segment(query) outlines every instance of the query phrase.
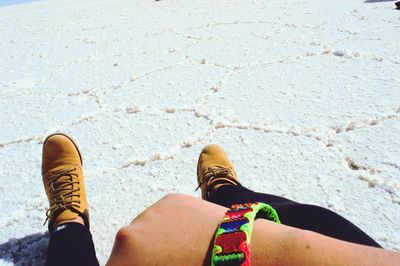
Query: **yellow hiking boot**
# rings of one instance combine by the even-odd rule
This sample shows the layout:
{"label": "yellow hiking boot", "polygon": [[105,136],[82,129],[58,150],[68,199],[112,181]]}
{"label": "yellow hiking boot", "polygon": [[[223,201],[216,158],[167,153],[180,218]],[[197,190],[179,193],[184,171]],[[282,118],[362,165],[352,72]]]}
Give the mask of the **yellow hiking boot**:
{"label": "yellow hiking boot", "polygon": [[215,144],[210,144],[203,148],[202,152],[200,154],[197,167],[197,173],[198,187],[195,189],[201,188],[202,195],[202,199],[208,200],[212,192],[224,185],[237,185],[241,184],[238,182],[236,173],[233,165],[228,158],[224,150],[219,146]]}
{"label": "yellow hiking boot", "polygon": [[49,228],[50,230],[63,221],[72,220],[79,216],[83,219],[85,226],[89,228],[89,218],[88,209],[82,170],[82,158],[77,146],[71,138],[66,135],[60,133],[56,133],[47,137],[43,144],[42,165],[42,173],[43,181],[47,196],[49,200],[49,208],[46,214],[47,218],[45,222],[49,221]]}

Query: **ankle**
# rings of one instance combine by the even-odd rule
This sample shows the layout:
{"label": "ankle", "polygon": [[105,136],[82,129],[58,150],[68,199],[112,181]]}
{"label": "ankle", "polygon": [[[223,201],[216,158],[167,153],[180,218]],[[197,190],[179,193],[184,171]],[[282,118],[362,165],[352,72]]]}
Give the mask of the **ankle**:
{"label": "ankle", "polygon": [[55,224],[54,224],[53,228],[55,228],[60,225],[67,223],[76,223],[80,224],[85,225],[84,221],[81,216],[76,217],[75,219],[67,220],[60,221],[59,223]]}

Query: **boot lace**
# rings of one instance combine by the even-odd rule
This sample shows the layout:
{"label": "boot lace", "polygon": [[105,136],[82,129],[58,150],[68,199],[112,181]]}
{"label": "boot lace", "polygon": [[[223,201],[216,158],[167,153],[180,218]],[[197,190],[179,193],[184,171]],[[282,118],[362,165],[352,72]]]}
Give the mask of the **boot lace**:
{"label": "boot lace", "polygon": [[232,171],[231,169],[223,167],[217,166],[213,166],[215,167],[209,167],[204,169],[203,172],[204,173],[202,178],[198,186],[195,190],[196,191],[204,184],[206,183],[206,189],[208,192],[208,188],[212,185],[211,184],[216,182],[217,181],[223,179],[221,180],[227,181],[233,184],[237,184],[238,183],[236,180],[235,175]]}
{"label": "boot lace", "polygon": [[79,199],[80,195],[79,194],[80,189],[79,184],[78,175],[76,172],[76,168],[71,168],[69,169],[49,174],[47,177],[49,181],[50,192],[50,196],[49,200],[51,204],[50,208],[46,211],[46,219],[44,224],[51,218],[56,216],[65,210],[70,209],[79,208],[81,203]]}

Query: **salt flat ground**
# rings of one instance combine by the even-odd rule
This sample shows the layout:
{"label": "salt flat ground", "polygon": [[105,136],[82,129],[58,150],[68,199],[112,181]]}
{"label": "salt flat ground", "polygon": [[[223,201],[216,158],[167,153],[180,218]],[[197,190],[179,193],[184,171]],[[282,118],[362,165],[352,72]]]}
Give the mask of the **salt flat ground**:
{"label": "salt flat ground", "polygon": [[203,146],[209,143],[218,143],[224,147],[236,166],[241,182],[252,189],[284,196],[301,202],[321,205],[342,214],[372,236],[384,247],[396,250],[400,249],[400,53],[400,18],[393,1],[337,0],[294,1],[284,0],[252,1],[245,0],[217,1],[210,0],[110,1],[49,0],[0,8],[0,106],[1,110],[0,151],[1,164],[0,175],[0,264],[40,264],[44,262],[48,239],[44,222],[47,203],[42,184],[40,171],[42,142],[47,135],[58,130],[69,134],[79,143],[84,159],[84,168],[91,215],[91,226],[99,260],[103,265],[109,256],[116,231],[147,207],[167,193],[178,192],[197,196],[195,172],[198,154]]}

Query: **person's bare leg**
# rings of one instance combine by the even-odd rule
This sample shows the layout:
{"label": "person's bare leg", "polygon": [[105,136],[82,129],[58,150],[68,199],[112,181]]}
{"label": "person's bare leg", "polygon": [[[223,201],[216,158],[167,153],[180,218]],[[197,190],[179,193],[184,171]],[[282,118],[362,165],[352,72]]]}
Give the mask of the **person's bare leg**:
{"label": "person's bare leg", "polygon": [[[173,194],[165,197],[147,209],[141,214],[129,225],[118,232],[112,253],[107,264],[108,266],[119,265],[210,265],[210,259],[209,255],[211,251],[213,238],[217,227],[227,209],[223,207],[189,196],[178,194]],[[338,240],[315,233],[279,224],[259,218],[255,223],[251,241],[252,251],[252,265],[400,265],[400,254],[393,252]]]}
{"label": "person's bare leg", "polygon": [[[214,233],[220,221],[224,215],[227,209],[207,202],[200,202],[196,198],[180,194],[170,194],[161,199],[136,217],[131,224],[119,230],[117,234],[111,256],[107,265],[199,265],[209,265],[210,258],[208,252],[211,246]],[[183,264],[182,256],[186,257]]]}

